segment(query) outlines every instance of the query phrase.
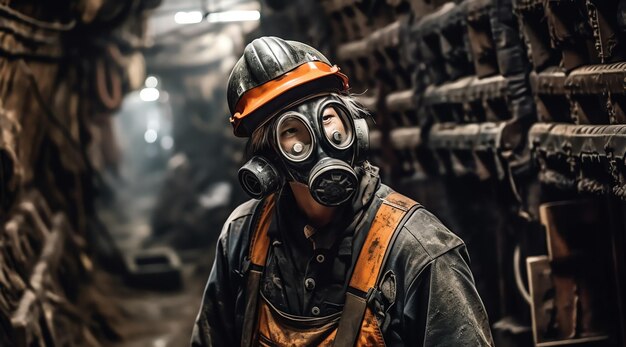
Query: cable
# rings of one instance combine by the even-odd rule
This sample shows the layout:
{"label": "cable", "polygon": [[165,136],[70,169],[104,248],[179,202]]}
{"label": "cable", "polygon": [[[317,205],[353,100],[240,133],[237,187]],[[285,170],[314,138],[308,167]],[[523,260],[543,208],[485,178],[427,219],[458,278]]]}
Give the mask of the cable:
{"label": "cable", "polygon": [[521,255],[520,246],[516,245],[514,252],[513,259],[513,266],[515,281],[518,290],[521,295],[529,305],[532,305],[532,300],[531,296],[527,290],[526,290],[525,286],[521,277],[520,264],[520,259]]}
{"label": "cable", "polygon": [[[111,69],[107,70],[107,66],[104,58],[97,59],[95,68],[96,72],[96,88],[99,99],[101,102],[107,109],[112,110],[118,107],[122,100],[123,94],[122,96],[121,78],[117,72]],[[107,86],[107,75],[109,76],[110,88],[110,92]]]}

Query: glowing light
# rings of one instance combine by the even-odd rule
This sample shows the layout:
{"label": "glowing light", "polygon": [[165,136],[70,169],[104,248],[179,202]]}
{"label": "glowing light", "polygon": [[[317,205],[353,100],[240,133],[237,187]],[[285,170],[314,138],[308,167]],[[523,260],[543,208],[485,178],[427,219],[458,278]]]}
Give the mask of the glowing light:
{"label": "glowing light", "polygon": [[164,150],[168,150],[172,148],[174,143],[173,139],[171,136],[167,136],[167,135],[162,137],[160,142],[161,146]]}
{"label": "glowing light", "polygon": [[168,340],[165,338],[159,338],[153,342],[153,347],[167,347],[168,345]]}
{"label": "glowing light", "polygon": [[202,20],[203,16],[202,12],[198,11],[194,11],[186,12],[180,11],[182,12],[177,12],[174,17],[175,22],[179,24],[191,24],[200,23]]}
{"label": "glowing light", "polygon": [[158,79],[154,76],[148,76],[145,81],[145,86],[149,88],[156,88],[158,84]]}
{"label": "glowing light", "polygon": [[153,129],[148,129],[144,134],[144,140],[148,143],[154,143],[157,139],[158,136],[156,131]]}
{"label": "glowing light", "polygon": [[156,88],[152,88],[148,87],[149,88],[144,88],[140,91],[139,95],[141,100],[147,102],[155,101],[158,100],[159,96],[159,92]]}
{"label": "glowing light", "polygon": [[213,23],[222,22],[252,21],[258,21],[260,18],[260,12],[255,10],[253,11],[248,11],[240,10],[238,11],[230,11],[218,12],[210,13],[207,18],[208,21]]}

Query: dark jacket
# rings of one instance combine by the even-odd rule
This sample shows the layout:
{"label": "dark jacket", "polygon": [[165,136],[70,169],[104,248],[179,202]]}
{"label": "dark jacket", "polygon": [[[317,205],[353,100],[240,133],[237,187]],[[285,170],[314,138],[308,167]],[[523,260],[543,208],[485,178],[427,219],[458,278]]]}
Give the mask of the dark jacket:
{"label": "dark jacket", "polygon": [[[386,314],[378,320],[387,346],[493,346],[492,338],[486,313],[476,288],[469,266],[469,257],[463,241],[447,229],[440,221],[424,208],[418,208],[407,218],[390,250],[388,258],[381,271],[382,279],[376,304],[381,305]],[[285,232],[294,230],[293,220],[301,220],[296,213],[283,213],[291,217],[275,218],[269,231],[272,242],[261,287],[262,294],[275,306],[288,313],[307,316],[331,314],[341,310],[348,278],[340,278],[350,271],[382,199],[390,193],[391,189],[376,182],[374,189],[362,188],[359,196],[361,204],[346,214],[353,214],[351,221],[341,225],[347,231],[326,247],[306,247],[308,240],[297,239],[302,232]],[[254,199],[238,207],[228,219],[219,238],[215,260],[205,291],[201,308],[195,323],[191,346],[236,346],[240,344],[246,291],[245,284],[245,259],[248,253],[251,224],[259,203]],[[293,204],[288,201],[278,205],[278,217]],[[313,265],[322,251],[325,266],[317,269]],[[316,285],[311,290],[311,283],[306,283],[307,278],[314,278]]]}

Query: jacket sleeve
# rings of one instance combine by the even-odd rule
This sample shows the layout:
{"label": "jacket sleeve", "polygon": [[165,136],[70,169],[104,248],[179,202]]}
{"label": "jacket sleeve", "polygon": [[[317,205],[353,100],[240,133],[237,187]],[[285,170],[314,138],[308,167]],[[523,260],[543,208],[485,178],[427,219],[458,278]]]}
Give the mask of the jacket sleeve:
{"label": "jacket sleeve", "polygon": [[228,234],[229,222],[224,228],[217,243],[217,247],[213,266],[203,295],[202,304],[194,325],[191,342],[191,347],[220,346],[236,346],[235,331],[235,300],[232,285],[230,278],[230,267],[228,263]]}
{"label": "jacket sleeve", "polygon": [[407,345],[420,346],[494,346],[486,312],[475,286],[469,265],[469,257],[463,244],[432,260],[411,284],[407,293],[406,305],[404,310],[405,322],[405,338]]}

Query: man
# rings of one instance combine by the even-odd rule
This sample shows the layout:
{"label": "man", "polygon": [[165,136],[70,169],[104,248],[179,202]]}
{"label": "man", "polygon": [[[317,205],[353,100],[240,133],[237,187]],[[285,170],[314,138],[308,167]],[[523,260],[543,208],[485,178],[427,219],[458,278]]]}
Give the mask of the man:
{"label": "man", "polygon": [[236,135],[249,137],[250,160],[239,171],[240,183],[254,199],[237,208],[226,222],[218,242],[216,256],[193,333],[192,346],[317,346],[374,346],[482,346],[493,345],[487,316],[474,284],[465,244],[419,204],[381,184],[377,169],[367,162],[368,131],[364,112],[348,93],[348,79],[319,52],[304,44],[273,37],[262,37],[251,42],[234,68],[228,82],[228,100],[232,115],[231,120]]}

